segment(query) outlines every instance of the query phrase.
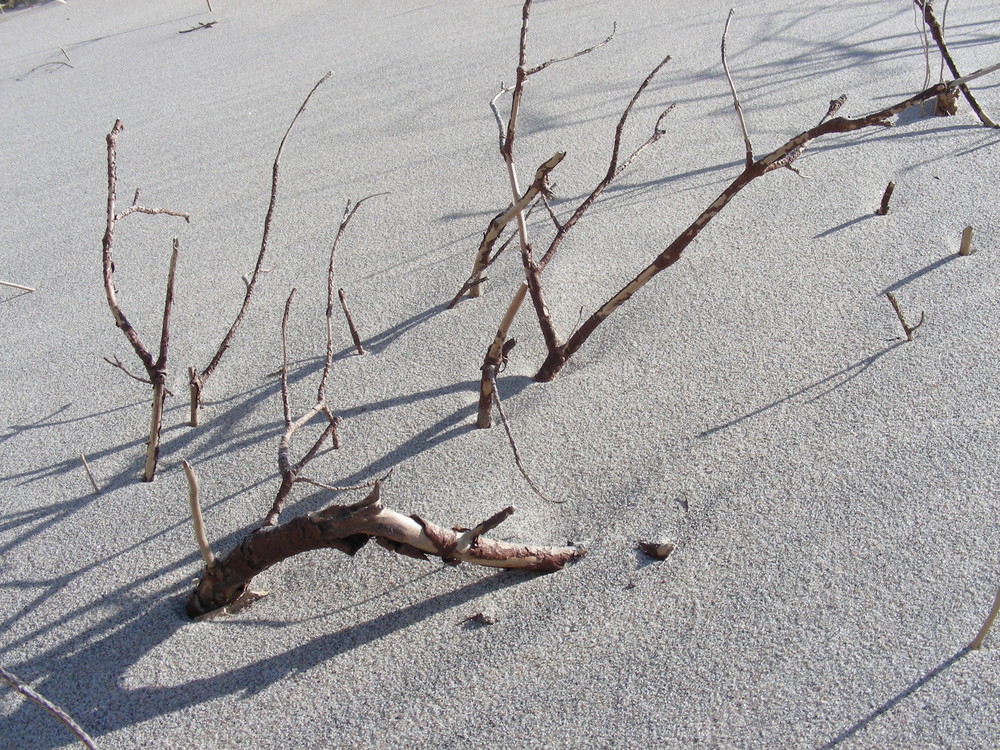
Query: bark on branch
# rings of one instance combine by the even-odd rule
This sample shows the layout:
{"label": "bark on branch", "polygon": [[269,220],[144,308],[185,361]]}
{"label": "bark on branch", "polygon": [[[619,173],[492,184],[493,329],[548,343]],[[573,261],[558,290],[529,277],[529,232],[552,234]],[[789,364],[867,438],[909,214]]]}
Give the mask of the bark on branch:
{"label": "bark on branch", "polygon": [[406,516],[385,507],[381,501],[381,482],[377,482],[370,494],[361,502],[351,505],[332,505],[321,511],[303,515],[278,526],[264,527],[249,534],[224,557],[216,560],[214,568],[206,570],[187,603],[186,612],[192,619],[234,603],[259,573],[289,557],[311,550],[331,548],[353,555],[371,539],[392,551],[414,557],[437,556],[451,563],[467,562],[479,565],[542,572],[556,571],[583,555],[584,551],[577,547],[542,547],[495,541],[481,535],[505,519],[514,510],[509,508],[471,530],[443,528],[418,516]]}
{"label": "bark on branch", "polygon": [[105,359],[135,379],[149,383],[152,387],[152,403],[150,429],[143,475],[144,481],[152,481],[155,477],[164,399],[168,391],[166,387],[170,316],[173,302],[176,267],[179,251],[179,241],[174,237],[170,259],[158,354],[155,359],[124,312],[119,302],[113,277],[114,269],[113,250],[117,223],[133,213],[164,214],[191,220],[187,214],[162,208],[148,208],[139,203],[140,191],[136,189],[132,204],[122,212],[116,212],[117,184],[117,140],[124,127],[122,120],[118,119],[107,137],[107,167],[108,189],[106,220],[106,228],[102,244],[102,266],[105,295],[116,325],[124,334],[147,374],[146,380],[129,372],[116,356],[115,361]]}
{"label": "bark on branch", "polygon": [[957,85],[1000,69],[1000,63],[953,81],[940,83],[895,104],[867,115],[855,118],[839,117],[825,118],[816,126],[799,134],[768,154],[751,163],[718,196],[715,200],[648,265],[589,317],[570,337],[565,344],[550,352],[535,377],[536,381],[548,381],[554,378],[572,355],[586,342],[599,325],[641,288],[659,273],[675,264],[704,227],[744,188],[756,179],[780,166],[792,154],[799,153],[816,138],[835,133],[848,133],[867,128],[891,126],[889,119],[909,108],[954,89]]}

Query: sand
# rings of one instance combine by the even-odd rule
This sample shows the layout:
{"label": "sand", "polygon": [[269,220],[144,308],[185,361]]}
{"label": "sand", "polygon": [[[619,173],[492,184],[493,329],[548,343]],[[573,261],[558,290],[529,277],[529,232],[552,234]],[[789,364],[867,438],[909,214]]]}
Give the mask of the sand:
{"label": "sand", "polygon": [[[0,114],[3,162],[0,279],[36,288],[32,294],[0,287],[0,663],[72,714],[101,748],[480,747],[991,748],[1000,743],[998,635],[967,654],[1000,582],[998,288],[1000,281],[1000,133],[982,127],[964,103],[954,119],[902,114],[895,127],[817,140],[796,164],[751,185],[710,224],[685,255],[606,322],[552,384],[531,381],[545,349],[529,307],[513,326],[519,343],[498,383],[528,471],[559,505],[535,497],[515,467],[504,431],[473,429],[480,362],[523,271],[514,254],[500,257],[481,298],[447,311],[488,221],[510,198],[488,101],[513,76],[521,11],[518,2],[236,2],[71,0],[0,15]],[[666,135],[615,183],[568,238],[544,276],[547,301],[563,336],[656,255],[739,173],[745,153],[718,53],[727,4],[633,2],[536,3],[528,49],[532,63],[561,56],[618,32],[600,51],[533,76],[525,95],[516,152],[523,179],[558,149],[569,153],[555,174],[553,208],[563,220],[605,171],[614,124],[636,86],[665,53],[673,56],[635,111],[625,141],[638,146],[667,103]],[[393,469],[385,503],[445,525],[473,525],[508,504],[519,509],[495,534],[511,542],[585,545],[586,558],[546,577],[420,562],[369,545],[353,558],[328,550],[295,556],[256,579],[271,595],[233,617],[189,623],[182,607],[202,564],[191,531],[181,459],[191,460],[201,479],[207,531],[217,554],[228,551],[263,518],[277,488],[279,322],[288,290],[299,288],[289,327],[293,409],[310,407],[324,349],[325,262],[345,201],[388,190],[357,213],[338,255],[337,284],[345,288],[369,354],[358,357],[338,316],[329,402],[343,418],[343,448],[319,455],[308,473],[332,485],[364,482]],[[926,72],[922,40],[908,2],[761,2],[738,7],[729,36],[730,63],[758,154],[816,123],[834,97],[848,93],[845,115],[866,114],[921,90]],[[114,355],[139,368],[105,303],[99,262],[106,203],[106,133],[123,118],[118,159],[121,199],[190,212],[192,220],[132,215],[120,225],[114,256],[121,303],[148,345],[155,347],[171,240],[180,241],[164,441],[157,481],[140,482],[149,390],[101,360]],[[186,427],[186,367],[205,366],[237,309],[260,242],[275,149],[306,92],[331,69],[287,142],[268,260],[248,321],[207,388],[203,427]],[[947,36],[963,73],[1000,61],[1000,23],[995,2],[972,0],[949,7]],[[74,738],[46,714],[7,688],[0,690],[0,747],[65,748]],[[285,517],[361,497],[299,486]],[[998,75],[973,85],[986,112],[1000,118]],[[636,552],[638,540],[673,541],[677,551],[661,563]],[[909,343],[885,296],[890,290],[918,329]],[[890,179],[897,185],[887,217],[871,215]],[[972,256],[956,256],[964,226],[975,227]],[[553,229],[536,215],[529,230],[539,248]],[[94,494],[78,456],[85,453],[102,492]],[[461,621],[481,611],[493,625]]]}

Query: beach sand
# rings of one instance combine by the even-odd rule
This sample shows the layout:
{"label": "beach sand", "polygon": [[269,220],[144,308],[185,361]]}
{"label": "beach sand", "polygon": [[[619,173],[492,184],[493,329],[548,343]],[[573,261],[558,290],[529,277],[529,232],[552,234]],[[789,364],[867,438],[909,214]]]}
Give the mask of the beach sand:
{"label": "beach sand", "polygon": [[[755,181],[712,221],[683,256],[605,322],[551,384],[531,381],[546,351],[530,304],[511,329],[519,342],[497,384],[528,472],[558,504],[537,498],[516,468],[503,428],[474,429],[481,359],[524,272],[512,251],[490,269],[482,298],[445,308],[467,276],[485,225],[511,198],[488,100],[514,78],[521,11],[519,2],[241,2],[71,0],[0,15],[1,279],[36,289],[0,288],[0,664],[66,710],[104,748],[485,747],[992,748],[1000,744],[998,634],[967,653],[1000,584],[998,289],[1000,281],[1000,131],[984,128],[962,100],[956,118],[903,113],[893,126],[814,141],[795,165]],[[728,4],[632,2],[537,2],[527,43],[530,64],[565,55],[618,32],[601,50],[530,77],[515,149],[523,184],[557,150],[568,154],[553,176],[554,212],[564,220],[606,171],[616,121],[638,84],[666,53],[673,56],[632,113],[623,149],[641,144],[666,105],[665,135],[613,184],[570,235],[543,275],[547,301],[562,336],[634,276],[741,172],[745,152],[718,50]],[[198,471],[209,540],[222,555],[259,524],[278,489],[280,314],[291,287],[299,289],[288,327],[293,412],[312,406],[325,344],[326,261],[346,200],[386,191],[359,209],[337,254],[336,285],[345,289],[369,353],[357,357],[338,311],[329,404],[343,419],[341,449],[320,454],[306,472],[326,484],[354,485],[394,471],[382,492],[388,507],[445,525],[472,526],[509,504],[518,510],[494,535],[518,543],[585,546],[588,555],[559,573],[543,576],[407,559],[370,544],[352,558],[332,550],[296,555],[255,579],[271,595],[231,617],[191,623],[182,608],[202,565],[192,534],[182,459]],[[842,115],[857,116],[902,100],[925,87],[924,43],[909,2],[762,1],[737,7],[728,40],[730,66],[758,156],[817,123],[834,97],[848,94]],[[141,369],[106,306],[100,271],[107,193],[105,136],[119,117],[119,203],[141,186],[143,204],[185,211],[193,218],[131,215],[117,228],[115,275],[122,307],[155,350],[172,237],[180,244],[160,469],[155,483],[140,482],[150,391],[101,360],[105,355]],[[187,367],[205,367],[238,308],[259,247],[276,146],[309,89],[329,71],[286,143],[268,258],[248,319],[206,389],[202,427],[187,427]],[[949,7],[946,35],[963,74],[1000,61],[1000,20],[995,2],[972,0]],[[0,747],[71,747],[74,738],[46,713],[7,688],[0,690]],[[283,518],[363,497],[298,485]],[[1000,119],[1000,73],[972,83],[985,112]],[[671,541],[677,550],[661,563],[636,552],[638,540]],[[539,211],[528,225],[536,249],[548,245],[552,222]],[[909,343],[885,295],[891,290],[918,331]],[[889,180],[897,183],[888,216],[872,215]],[[957,256],[962,229],[974,226],[973,254]],[[92,491],[79,455],[85,454],[102,493]],[[931,42],[931,84],[938,80],[939,55]]]}

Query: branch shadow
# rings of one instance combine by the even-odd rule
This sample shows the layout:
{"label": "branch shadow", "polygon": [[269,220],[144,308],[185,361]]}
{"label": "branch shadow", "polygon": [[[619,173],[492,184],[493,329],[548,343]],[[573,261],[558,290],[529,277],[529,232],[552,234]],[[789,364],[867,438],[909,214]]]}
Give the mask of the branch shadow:
{"label": "branch shadow", "polygon": [[[65,710],[93,736],[99,736],[230,695],[246,698],[256,695],[275,684],[361,647],[367,646],[449,610],[537,577],[530,573],[506,571],[493,573],[462,586],[321,636],[283,652],[237,668],[170,686],[153,685],[130,689],[123,687],[131,667],[187,624],[174,599],[164,600],[162,591],[149,596],[144,603],[130,602],[136,616],[124,619],[117,612],[67,644],[62,644],[10,668]],[[9,715],[0,719],[0,737],[30,739],[30,746],[39,750],[64,746],[68,738],[61,726],[43,717],[39,708],[25,702]],[[88,679],[93,683],[91,689],[80,689]]]}
{"label": "branch shadow", "polygon": [[892,710],[899,704],[911,696],[928,683],[954,665],[969,653],[969,647],[964,647],[888,700],[873,711],[824,745],[820,746],[819,750],[831,750],[865,729],[876,719]]}
{"label": "branch shadow", "polygon": [[808,396],[804,403],[811,403],[843,387],[856,378],[860,376],[884,357],[906,342],[902,340],[898,340],[887,347],[854,363],[770,403],[757,408],[739,417],[697,433],[697,438],[705,438],[754,418],[801,396]]}

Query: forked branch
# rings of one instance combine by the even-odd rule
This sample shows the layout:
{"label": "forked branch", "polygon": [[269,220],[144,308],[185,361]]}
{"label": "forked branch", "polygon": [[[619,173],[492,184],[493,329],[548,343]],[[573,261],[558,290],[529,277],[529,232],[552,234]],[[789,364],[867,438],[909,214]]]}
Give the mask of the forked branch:
{"label": "forked branch", "polygon": [[179,251],[178,239],[174,239],[170,259],[158,354],[155,359],[122,309],[118,299],[113,277],[114,270],[113,249],[117,224],[132,213],[165,214],[191,220],[187,214],[167,209],[144,207],[139,202],[139,189],[135,191],[132,205],[121,213],[116,212],[117,184],[117,138],[124,128],[123,121],[118,119],[107,137],[107,165],[108,187],[106,228],[102,244],[102,263],[104,287],[107,301],[116,325],[123,333],[139,359],[147,375],[147,379],[131,374],[116,356],[114,361],[104,358],[133,378],[150,384],[153,390],[150,429],[143,475],[144,481],[152,481],[155,477],[164,398],[168,392],[166,385],[170,318],[173,302],[176,267]]}
{"label": "forked branch", "polygon": [[[946,44],[942,27],[936,19],[930,0],[913,0],[918,9],[922,11],[924,22],[938,47],[944,61],[947,65],[952,75],[956,79],[962,78]],[[1000,128],[1000,125],[996,124],[986,115],[966,84],[963,82],[958,84],[957,88],[963,95],[984,126],[992,128]]]}
{"label": "forked branch", "polygon": [[[778,148],[750,164],[719,195],[711,204],[648,265],[589,317],[562,346],[548,355],[535,377],[539,381],[548,381],[555,377],[568,360],[594,332],[599,325],[641,288],[659,273],[679,261],[684,251],[714,217],[748,184],[782,164],[791,155],[799,152],[815,139],[834,133],[847,133],[867,128],[892,126],[889,119],[905,110],[953,89],[957,85],[1000,69],[999,64],[981,70],[957,80],[938,84],[895,104],[870,114],[858,118],[824,117],[818,125],[794,137]],[[839,100],[831,102],[831,109]]]}

